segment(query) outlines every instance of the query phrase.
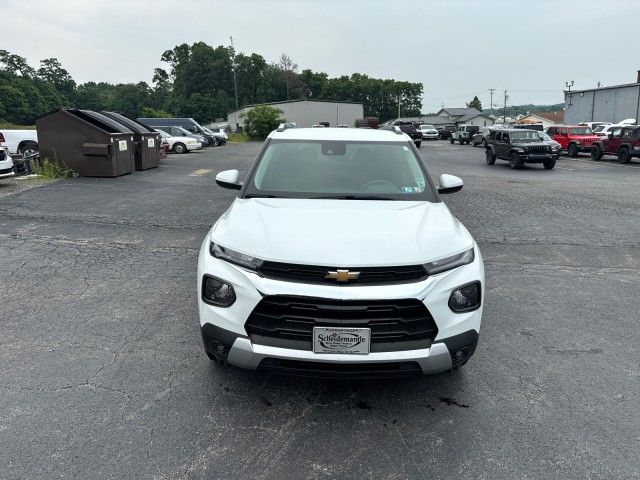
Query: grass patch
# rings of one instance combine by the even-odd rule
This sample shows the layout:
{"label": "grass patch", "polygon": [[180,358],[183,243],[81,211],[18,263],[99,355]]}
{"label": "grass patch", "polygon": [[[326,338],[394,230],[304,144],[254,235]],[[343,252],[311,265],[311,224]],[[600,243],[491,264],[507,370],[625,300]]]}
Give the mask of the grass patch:
{"label": "grass patch", "polygon": [[0,129],[15,130],[35,130],[37,126],[33,125],[19,125],[7,122],[1,121],[0,122]]}
{"label": "grass patch", "polygon": [[40,160],[38,164],[35,167],[35,173],[43,178],[50,179],[70,178],[74,176],[75,172],[66,165],[58,162],[49,160],[48,157]]}
{"label": "grass patch", "polygon": [[243,133],[229,133],[228,138],[228,142],[231,143],[241,143],[250,141],[250,140],[247,134]]}

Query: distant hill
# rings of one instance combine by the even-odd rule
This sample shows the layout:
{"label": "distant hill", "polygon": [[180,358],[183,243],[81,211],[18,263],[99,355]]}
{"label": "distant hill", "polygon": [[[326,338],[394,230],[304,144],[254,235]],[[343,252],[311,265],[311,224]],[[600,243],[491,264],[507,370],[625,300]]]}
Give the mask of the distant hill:
{"label": "distant hill", "polygon": [[[507,105],[506,112],[506,116],[510,117],[514,117],[528,113],[562,111],[564,108],[564,103],[548,105],[537,105],[529,104],[513,106]],[[503,115],[503,109],[499,107],[495,107],[493,110],[494,115],[499,116]],[[483,114],[490,114],[491,110],[489,109],[483,109]]]}

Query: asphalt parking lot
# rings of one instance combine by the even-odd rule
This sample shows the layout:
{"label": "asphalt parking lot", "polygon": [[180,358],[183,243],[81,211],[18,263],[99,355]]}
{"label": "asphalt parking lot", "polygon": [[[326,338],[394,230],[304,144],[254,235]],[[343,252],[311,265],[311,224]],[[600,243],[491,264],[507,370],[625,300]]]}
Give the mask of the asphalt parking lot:
{"label": "asphalt parking lot", "polygon": [[6,185],[0,182],[0,346],[0,478],[351,478],[506,478],[638,478],[640,474],[640,386],[638,310],[640,271],[640,164],[562,158],[553,172],[534,165],[514,172],[505,161],[487,167],[482,149],[433,141],[420,148],[433,176],[449,172],[465,179],[463,191],[444,200],[477,239],[485,259],[487,286],[483,323],[478,350],[467,366],[450,373],[409,380],[345,382],[260,376],[255,373],[215,367],[203,353],[197,316],[195,280],[197,250],[208,228],[227,207],[235,193],[215,187],[214,173],[231,167],[246,172],[260,145],[251,142],[164,159],[160,168],[115,179],[68,179],[1,197]]}

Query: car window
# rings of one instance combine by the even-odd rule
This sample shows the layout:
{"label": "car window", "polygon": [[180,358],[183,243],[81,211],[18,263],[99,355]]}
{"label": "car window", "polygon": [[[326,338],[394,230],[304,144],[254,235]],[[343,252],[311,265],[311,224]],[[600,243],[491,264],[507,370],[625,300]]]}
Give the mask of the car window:
{"label": "car window", "polygon": [[409,144],[404,142],[301,141],[272,140],[259,159],[247,184],[245,195],[269,195],[292,198],[323,198],[368,197],[376,196],[398,200],[419,200],[436,201],[437,197],[429,180],[424,166]]}
{"label": "car window", "polygon": [[633,138],[633,130],[629,129],[623,129],[622,131],[621,138],[625,139],[629,139]]}

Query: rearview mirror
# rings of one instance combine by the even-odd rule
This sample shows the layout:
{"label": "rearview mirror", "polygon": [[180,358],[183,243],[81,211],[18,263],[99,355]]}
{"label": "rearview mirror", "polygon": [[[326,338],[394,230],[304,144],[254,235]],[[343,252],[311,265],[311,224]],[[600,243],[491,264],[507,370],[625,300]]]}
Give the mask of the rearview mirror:
{"label": "rearview mirror", "polygon": [[443,194],[447,194],[454,193],[460,191],[463,187],[463,183],[462,179],[456,176],[451,175],[447,174],[442,174],[439,179],[438,193]]}
{"label": "rearview mirror", "polygon": [[240,190],[242,188],[242,184],[239,180],[239,171],[234,169],[220,172],[216,175],[215,180],[218,186],[228,189]]}

